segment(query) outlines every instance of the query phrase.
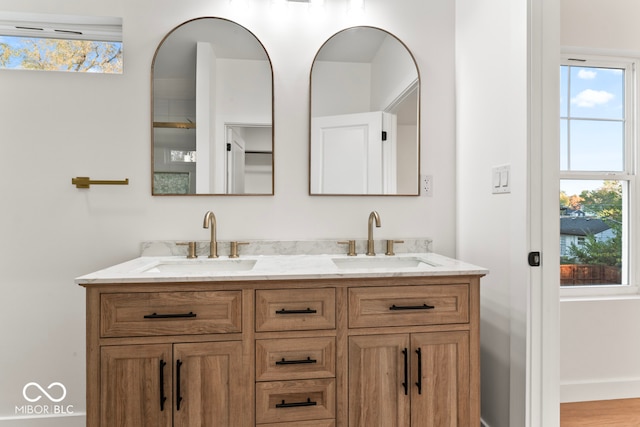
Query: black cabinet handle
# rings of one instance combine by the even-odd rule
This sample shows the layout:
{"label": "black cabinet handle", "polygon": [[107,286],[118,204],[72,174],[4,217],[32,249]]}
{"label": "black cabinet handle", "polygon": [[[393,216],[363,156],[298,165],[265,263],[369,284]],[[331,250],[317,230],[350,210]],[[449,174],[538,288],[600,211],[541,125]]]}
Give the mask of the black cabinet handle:
{"label": "black cabinet handle", "polygon": [[402,384],[404,388],[404,394],[408,396],[408,351],[406,347],[402,352],[403,353],[404,361],[404,381]]}
{"label": "black cabinet handle", "polygon": [[192,318],[196,317],[196,314],[192,312],[187,313],[169,314],[159,314],[154,312],[154,313],[148,315],[144,315],[145,320],[146,319],[156,319],[177,318]]}
{"label": "black cabinet handle", "polygon": [[390,307],[389,306],[389,310],[395,311],[404,310],[430,310],[435,308],[435,306],[430,306],[430,305],[425,304],[417,306],[396,306],[395,304]]}
{"label": "black cabinet handle", "polygon": [[307,398],[307,401],[303,402],[299,402],[285,403],[285,400],[282,400],[282,403],[276,404],[275,407],[278,408],[286,408],[299,407],[312,406],[316,406],[317,402],[313,401],[312,402],[310,398]]}
{"label": "black cabinet handle", "polygon": [[418,358],[418,370],[417,377],[418,381],[414,384],[417,386],[418,390],[418,394],[421,394],[422,390],[422,363],[421,348],[418,348],[416,351]]}
{"label": "black cabinet handle", "polygon": [[161,359],[160,361],[159,380],[160,386],[159,384],[160,390],[160,410],[164,412],[164,404],[166,400],[165,392],[164,387],[164,367],[166,366],[166,362],[165,361]]}
{"label": "black cabinet handle", "polygon": [[317,313],[317,310],[308,308],[307,309],[295,310],[289,310],[282,308],[284,309],[278,310],[274,313],[279,314],[310,314]]}
{"label": "black cabinet handle", "polygon": [[179,411],[181,407],[181,403],[183,399],[181,395],[181,367],[183,363],[178,359],[176,363],[176,410]]}
{"label": "black cabinet handle", "polygon": [[278,365],[284,365],[305,364],[312,364],[317,363],[317,360],[307,357],[307,359],[297,360],[290,360],[286,361],[283,357],[281,361],[276,361],[275,364]]}

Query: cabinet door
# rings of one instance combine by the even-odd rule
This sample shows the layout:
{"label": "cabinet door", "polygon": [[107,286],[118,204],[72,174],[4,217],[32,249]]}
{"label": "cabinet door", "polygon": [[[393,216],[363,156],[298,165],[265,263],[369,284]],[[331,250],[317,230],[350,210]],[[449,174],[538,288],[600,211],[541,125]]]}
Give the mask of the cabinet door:
{"label": "cabinet door", "polygon": [[243,396],[248,394],[247,387],[243,387],[243,378],[248,378],[242,364],[242,343],[238,341],[232,342],[212,342],[174,345],[174,379],[175,383],[173,407],[174,411],[174,422],[176,427],[213,427],[217,426],[236,427],[250,425],[245,418],[249,412]]}
{"label": "cabinet door", "polygon": [[349,427],[409,427],[410,408],[408,390],[404,386],[411,388],[408,383],[410,376],[408,362],[405,358],[409,351],[409,334],[399,334],[395,335],[357,336],[349,338]]}
{"label": "cabinet door", "polygon": [[172,368],[171,363],[171,345],[143,345],[109,346],[103,347],[101,351],[101,427],[168,427],[172,426],[171,389]]}
{"label": "cabinet door", "polygon": [[465,427],[470,426],[469,385],[469,335],[467,331],[454,332],[426,333],[411,335],[411,370],[414,374],[411,380],[412,387],[411,396],[411,413],[412,427]]}

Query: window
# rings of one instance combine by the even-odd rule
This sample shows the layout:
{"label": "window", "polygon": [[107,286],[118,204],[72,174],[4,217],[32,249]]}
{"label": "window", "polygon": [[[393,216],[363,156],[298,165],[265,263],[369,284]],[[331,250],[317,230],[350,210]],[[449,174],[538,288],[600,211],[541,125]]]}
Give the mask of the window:
{"label": "window", "polygon": [[123,69],[122,38],[122,20],[118,18],[85,17],[71,16],[24,14],[0,12],[0,68],[9,69],[21,69],[55,71],[62,71],[121,74]]}
{"label": "window", "polygon": [[196,151],[174,150],[170,150],[170,162],[183,162],[192,163],[196,162]]}
{"label": "window", "polygon": [[560,219],[561,285],[566,288],[578,286],[618,287],[630,284],[630,252],[633,247],[630,243],[630,209],[635,203],[635,131],[634,127],[635,77],[635,64],[633,60],[610,59],[571,56],[563,59],[560,71],[560,151]]}

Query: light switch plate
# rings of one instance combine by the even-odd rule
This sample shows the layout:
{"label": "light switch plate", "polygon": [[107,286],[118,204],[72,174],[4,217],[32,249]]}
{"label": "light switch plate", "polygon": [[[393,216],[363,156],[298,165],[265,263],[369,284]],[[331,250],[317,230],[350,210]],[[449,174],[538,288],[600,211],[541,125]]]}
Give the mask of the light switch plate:
{"label": "light switch plate", "polygon": [[510,173],[510,165],[504,165],[500,166],[492,167],[492,194],[499,194],[510,193],[511,174]]}

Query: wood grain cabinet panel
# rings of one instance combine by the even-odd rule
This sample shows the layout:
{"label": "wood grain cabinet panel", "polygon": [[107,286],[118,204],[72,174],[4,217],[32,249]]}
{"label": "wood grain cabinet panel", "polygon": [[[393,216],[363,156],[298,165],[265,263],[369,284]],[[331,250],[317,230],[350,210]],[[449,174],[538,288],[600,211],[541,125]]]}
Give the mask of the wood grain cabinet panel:
{"label": "wood grain cabinet panel", "polygon": [[247,392],[244,380],[242,361],[242,343],[238,341],[229,342],[174,344],[174,381],[175,385],[174,426],[178,427],[201,426],[216,426],[243,427],[247,424],[244,408],[248,406]]}
{"label": "wood grain cabinet panel", "polygon": [[261,382],[256,384],[256,423],[292,422],[296,421],[330,419],[335,419],[335,379],[317,379],[315,380],[283,381]]}
{"label": "wood grain cabinet panel", "polygon": [[362,287],[349,289],[349,328],[396,326],[431,325],[469,322],[469,289],[467,284],[410,286],[370,288]]}
{"label": "wood grain cabinet panel", "polygon": [[256,290],[256,331],[280,331],[303,330],[335,329],[335,288],[323,288],[321,289],[297,289],[275,290]]}
{"label": "wood grain cabinet panel", "polygon": [[466,427],[471,425],[469,395],[469,335],[467,331],[411,334],[378,335],[350,337],[349,345],[349,427]]}
{"label": "wood grain cabinet panel", "polygon": [[247,408],[246,387],[243,383],[242,354],[242,342],[212,342],[211,343],[107,346],[102,348],[101,373],[101,427],[143,427],[152,426],[165,427],[212,426],[243,427],[247,425],[247,417],[243,408]]}
{"label": "wood grain cabinet panel", "polygon": [[409,348],[409,337],[407,333],[397,335],[375,335],[350,337],[349,342],[349,427],[401,427],[410,426],[410,398],[403,385],[410,387],[408,372],[405,379],[405,367],[409,367],[409,360],[405,363],[403,351]]}
{"label": "wood grain cabinet panel", "polygon": [[299,338],[256,340],[256,381],[264,381],[335,377],[335,337],[314,337],[312,338]]}
{"label": "wood grain cabinet panel", "polygon": [[172,427],[172,352],[171,345],[160,345],[141,345],[111,346],[102,348],[101,359],[100,426],[137,427]]}
{"label": "wood grain cabinet panel", "polygon": [[469,335],[467,331],[452,332],[411,334],[411,347],[412,353],[411,371],[419,387],[415,383],[412,388],[411,397],[411,412],[412,426],[453,426],[462,427],[472,425],[471,420],[469,399],[470,391]]}
{"label": "wood grain cabinet panel", "polygon": [[260,424],[260,427],[336,427],[336,423],[335,420],[327,419],[329,420],[321,420],[301,421],[297,421],[289,423],[290,422],[280,423],[274,423]]}
{"label": "wood grain cabinet panel", "polygon": [[130,293],[110,293],[101,295],[101,337],[120,337],[203,334],[241,332],[242,319],[241,302],[241,291],[223,291],[217,292],[204,291],[200,292],[152,292]]}

